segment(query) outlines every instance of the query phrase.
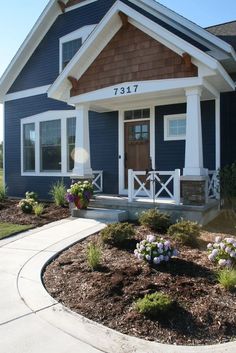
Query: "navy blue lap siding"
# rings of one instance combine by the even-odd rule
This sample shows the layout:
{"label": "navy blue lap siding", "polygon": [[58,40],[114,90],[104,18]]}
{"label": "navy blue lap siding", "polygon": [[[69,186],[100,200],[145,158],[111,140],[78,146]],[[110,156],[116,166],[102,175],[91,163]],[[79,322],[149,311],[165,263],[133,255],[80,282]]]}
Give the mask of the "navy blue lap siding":
{"label": "navy blue lap siding", "polygon": [[[68,110],[73,108],[64,103],[49,99],[44,95],[38,96],[11,101],[5,103],[5,167],[6,183],[8,187],[9,196],[22,197],[27,190],[34,190],[39,194],[41,198],[49,198],[48,192],[52,183],[56,181],[59,178],[49,177],[21,177],[21,154],[20,147],[21,145],[20,120],[25,117],[41,113],[50,110]],[[68,185],[69,184],[69,180],[64,179]]]}
{"label": "navy blue lap siding", "polygon": [[[155,168],[158,170],[167,171],[177,169],[184,169],[185,151],[185,140],[168,141],[164,141],[164,115],[178,114],[182,114],[186,113],[186,104],[175,104],[173,105],[159,106],[155,108],[155,133],[156,137],[155,154]],[[203,149],[204,167],[210,169],[215,169],[215,105],[214,101],[205,101],[201,103],[202,120],[203,142]]]}
{"label": "navy blue lap siding", "polygon": [[10,89],[9,92],[10,93],[35,87],[52,84],[59,74],[59,38],[86,25],[98,24],[115,1],[116,0],[100,0],[72,11],[67,12],[59,16],[32,55],[25,66],[20,73]]}
{"label": "navy blue lap siding", "polygon": [[111,194],[118,194],[118,112],[105,113],[99,114],[94,112],[90,112],[90,117],[89,121],[90,125],[90,131],[91,165],[93,170],[103,170],[104,176],[104,193]]}
{"label": "navy blue lap siding", "polygon": [[223,167],[228,164],[236,162],[236,92],[230,92],[228,93],[221,94],[221,166]]}

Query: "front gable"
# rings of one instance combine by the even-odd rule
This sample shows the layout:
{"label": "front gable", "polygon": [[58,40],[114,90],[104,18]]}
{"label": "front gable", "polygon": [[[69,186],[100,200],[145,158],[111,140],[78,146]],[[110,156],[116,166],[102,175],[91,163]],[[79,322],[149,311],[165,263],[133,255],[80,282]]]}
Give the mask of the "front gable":
{"label": "front gable", "polygon": [[124,82],[144,81],[153,80],[157,80],[173,78],[180,78],[193,77],[198,75],[198,70],[196,66],[192,64],[190,60],[185,57],[179,55],[128,22],[115,35],[81,77],[78,81],[77,87],[71,89],[71,96],[82,94]]}

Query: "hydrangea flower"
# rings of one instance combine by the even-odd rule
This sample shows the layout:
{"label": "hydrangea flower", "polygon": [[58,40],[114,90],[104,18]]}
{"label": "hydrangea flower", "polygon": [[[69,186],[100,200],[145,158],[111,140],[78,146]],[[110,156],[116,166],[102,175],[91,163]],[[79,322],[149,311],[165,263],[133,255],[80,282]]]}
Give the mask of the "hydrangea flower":
{"label": "hydrangea flower", "polygon": [[178,251],[174,248],[172,247],[171,242],[160,237],[156,237],[155,235],[148,235],[147,238],[136,245],[136,249],[134,251],[134,255],[140,260],[145,260],[156,265],[160,264],[162,262],[167,262],[174,256],[178,256]]}
{"label": "hydrangea flower", "polygon": [[228,267],[236,265],[236,239],[232,237],[223,239],[219,236],[215,238],[216,243],[210,243],[207,245],[208,253],[209,253],[208,257],[210,261],[214,262],[220,266],[223,267]]}

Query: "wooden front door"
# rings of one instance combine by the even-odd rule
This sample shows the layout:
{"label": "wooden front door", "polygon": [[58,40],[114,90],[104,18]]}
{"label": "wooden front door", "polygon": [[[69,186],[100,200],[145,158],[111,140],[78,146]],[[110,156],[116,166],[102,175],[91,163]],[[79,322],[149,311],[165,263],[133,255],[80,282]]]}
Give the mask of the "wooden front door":
{"label": "wooden front door", "polygon": [[150,168],[150,121],[137,121],[135,122],[125,122],[125,129],[124,133],[125,139],[125,187],[128,188],[128,170],[132,169],[135,171],[144,171]]}

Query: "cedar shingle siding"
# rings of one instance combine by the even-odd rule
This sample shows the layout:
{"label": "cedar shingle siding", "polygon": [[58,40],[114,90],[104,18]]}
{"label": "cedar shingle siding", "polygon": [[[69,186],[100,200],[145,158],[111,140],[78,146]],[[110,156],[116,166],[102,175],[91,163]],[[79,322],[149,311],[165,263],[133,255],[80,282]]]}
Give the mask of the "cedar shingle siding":
{"label": "cedar shingle siding", "polygon": [[197,67],[193,65],[188,66],[184,63],[183,58],[129,23],[128,27],[122,27],[108,44],[78,81],[79,85],[78,90],[72,90],[71,95],[77,95],[103,88],[123,82],[137,81],[141,81],[159,79],[180,78],[198,76]]}

